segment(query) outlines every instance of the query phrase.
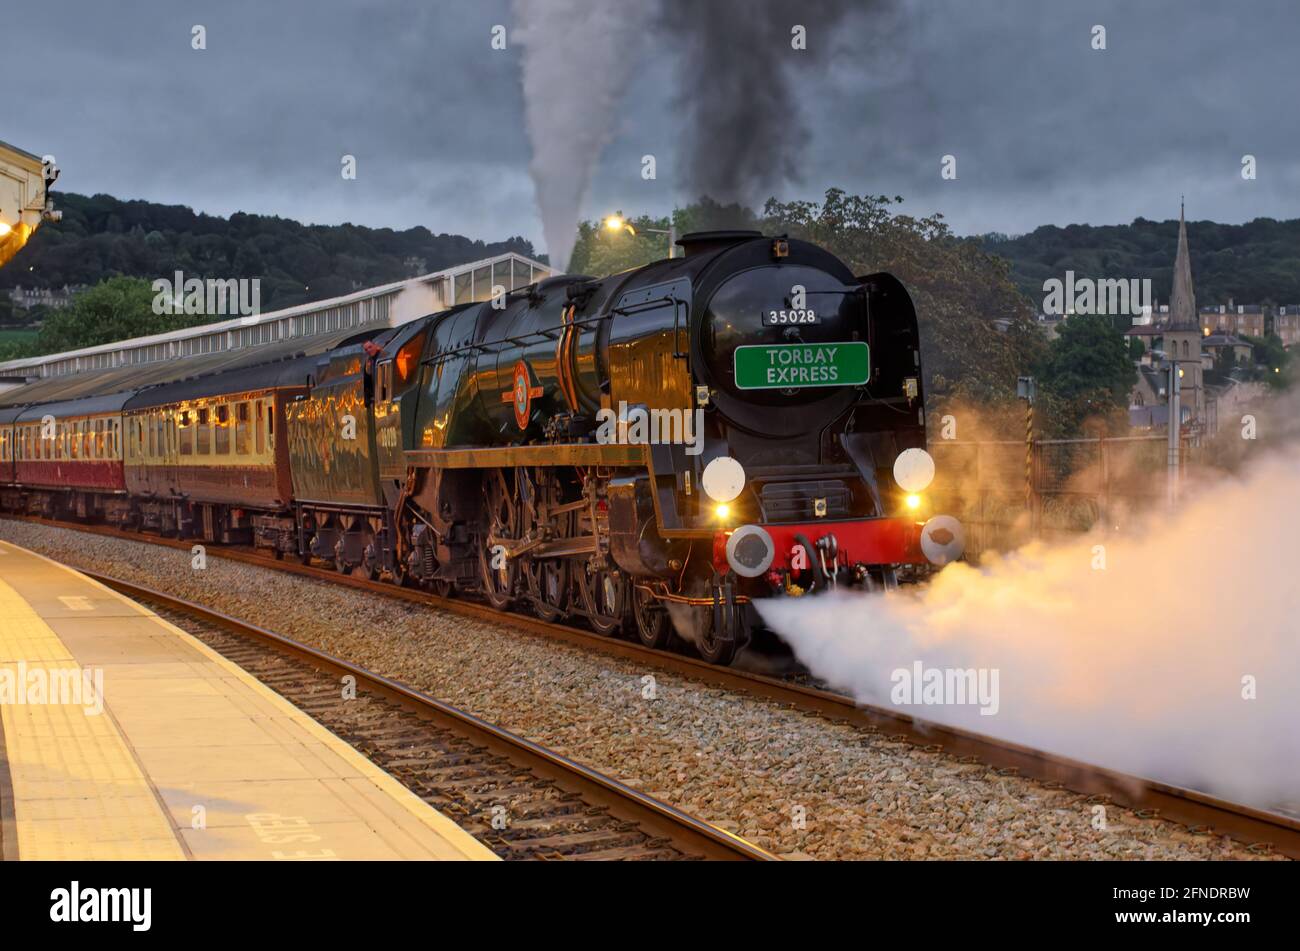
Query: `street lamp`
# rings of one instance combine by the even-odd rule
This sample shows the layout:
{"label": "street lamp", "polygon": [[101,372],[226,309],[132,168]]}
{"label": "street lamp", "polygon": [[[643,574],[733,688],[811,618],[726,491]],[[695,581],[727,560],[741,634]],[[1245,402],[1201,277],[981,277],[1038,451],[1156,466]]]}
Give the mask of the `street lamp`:
{"label": "street lamp", "polygon": [[[611,215],[604,219],[604,226],[607,230],[614,231],[624,230],[633,236],[637,235],[636,229],[620,215]],[[670,260],[674,257],[675,237],[675,227],[671,222],[671,216],[669,229],[642,228],[647,233],[666,235],[668,240],[668,256]]]}

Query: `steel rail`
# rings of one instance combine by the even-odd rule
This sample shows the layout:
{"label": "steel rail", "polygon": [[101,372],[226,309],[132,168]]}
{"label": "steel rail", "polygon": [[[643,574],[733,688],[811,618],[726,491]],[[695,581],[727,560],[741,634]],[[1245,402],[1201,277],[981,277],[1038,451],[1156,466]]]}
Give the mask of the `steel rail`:
{"label": "steel rail", "polygon": [[587,766],[409,686],[288,637],[215,610],[142,585],[97,572],[76,569],[89,578],[138,601],[148,601],[255,640],[339,674],[350,675],[367,688],[448,729],[505,756],[513,762],[580,795],[590,804],[607,807],[611,815],[636,823],[644,832],[671,840],[681,851],[714,860],[777,860],[774,855],[740,837],[693,816]]}

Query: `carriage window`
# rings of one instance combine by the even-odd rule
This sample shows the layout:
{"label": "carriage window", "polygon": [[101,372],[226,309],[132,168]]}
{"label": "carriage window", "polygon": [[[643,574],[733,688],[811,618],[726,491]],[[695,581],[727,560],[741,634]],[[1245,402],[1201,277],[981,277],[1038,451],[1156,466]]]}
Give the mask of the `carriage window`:
{"label": "carriage window", "polygon": [[80,456],[79,448],[80,436],[79,429],[81,424],[74,422],[68,424],[67,429],[68,431],[67,436],[68,450],[67,457],[70,459],[78,459]]}
{"label": "carriage window", "polygon": [[229,455],[231,446],[230,433],[229,405],[223,404],[216,408],[216,418],[214,424],[215,446],[215,453],[222,456]]}
{"label": "carriage window", "polygon": [[263,422],[264,421],[263,410],[263,402],[259,399],[255,404],[255,450],[258,455],[262,454],[265,450],[265,438]]}
{"label": "carriage window", "polygon": [[182,411],[179,416],[178,424],[179,428],[179,454],[186,456],[193,454],[193,428],[191,424],[191,416],[189,411]]}
{"label": "carriage window", "polygon": [[266,415],[267,421],[267,429],[268,439],[272,446],[274,438],[274,404],[267,404],[267,411]]}
{"label": "carriage window", "polygon": [[249,406],[248,402],[239,402],[236,407],[236,425],[235,452],[240,455],[247,455],[250,451],[250,435]]}
{"label": "carriage window", "polygon": [[209,455],[211,442],[210,435],[209,410],[205,408],[200,408],[197,415],[195,455]]}

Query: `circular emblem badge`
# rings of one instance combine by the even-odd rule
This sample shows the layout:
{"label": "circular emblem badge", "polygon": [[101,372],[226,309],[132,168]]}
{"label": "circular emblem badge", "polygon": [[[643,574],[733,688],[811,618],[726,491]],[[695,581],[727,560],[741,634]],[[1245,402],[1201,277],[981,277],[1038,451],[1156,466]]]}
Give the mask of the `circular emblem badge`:
{"label": "circular emblem badge", "polygon": [[532,391],[530,376],[527,365],[523,360],[519,360],[515,365],[513,373],[513,405],[516,422],[521,430],[526,429],[530,418],[531,399]]}

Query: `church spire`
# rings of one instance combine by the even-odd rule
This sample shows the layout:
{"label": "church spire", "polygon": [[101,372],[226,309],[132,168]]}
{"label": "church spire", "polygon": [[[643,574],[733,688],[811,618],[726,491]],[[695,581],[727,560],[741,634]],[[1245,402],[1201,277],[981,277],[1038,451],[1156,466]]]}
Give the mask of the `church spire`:
{"label": "church spire", "polygon": [[1198,322],[1188,248],[1183,202],[1180,197],[1180,217],[1178,243],[1173,275],[1169,324],[1170,328],[1188,329],[1197,327]]}

